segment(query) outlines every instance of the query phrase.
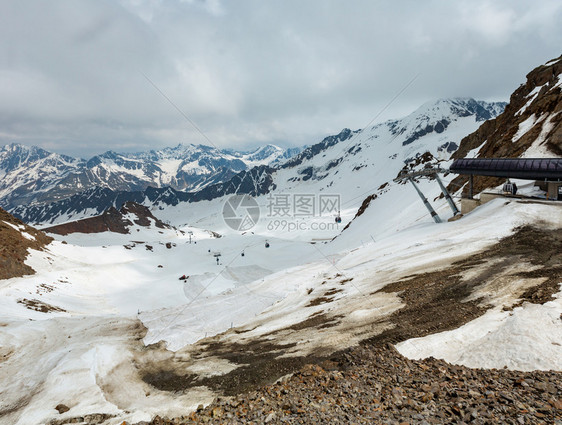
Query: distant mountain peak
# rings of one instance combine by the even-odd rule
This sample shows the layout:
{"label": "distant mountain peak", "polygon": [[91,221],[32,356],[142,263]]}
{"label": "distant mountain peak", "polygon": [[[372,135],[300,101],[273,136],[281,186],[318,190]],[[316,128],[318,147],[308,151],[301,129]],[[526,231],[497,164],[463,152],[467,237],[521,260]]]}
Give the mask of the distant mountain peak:
{"label": "distant mountain peak", "polygon": [[473,116],[476,122],[482,122],[493,118],[503,111],[506,104],[505,102],[493,102],[479,101],[472,98],[443,98],[426,102],[406,117],[400,120],[391,120],[384,123],[394,135],[405,135],[402,145],[406,146],[414,142],[427,134],[434,133],[440,134],[446,130],[450,123],[459,119]]}
{"label": "distant mountain peak", "polygon": [[285,150],[274,145],[268,145],[258,148],[250,153],[222,150],[210,146],[179,143],[177,146],[137,153],[120,153],[110,150],[86,160],[80,160],[49,152],[39,147],[11,144],[0,148],[0,206],[10,210],[19,205],[42,204],[66,198],[92,187],[106,187],[116,191],[141,191],[150,186],[159,187],[170,186],[177,190],[198,190],[210,185],[229,180],[238,172],[257,166],[276,163],[299,152],[294,150]]}

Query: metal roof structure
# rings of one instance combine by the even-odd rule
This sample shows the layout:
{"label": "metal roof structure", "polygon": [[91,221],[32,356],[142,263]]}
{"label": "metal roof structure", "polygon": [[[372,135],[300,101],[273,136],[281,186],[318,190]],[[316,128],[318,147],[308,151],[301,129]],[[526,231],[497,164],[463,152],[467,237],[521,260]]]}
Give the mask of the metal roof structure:
{"label": "metal roof structure", "polygon": [[535,180],[562,181],[562,158],[464,158],[455,160],[448,170],[457,174],[487,176]]}

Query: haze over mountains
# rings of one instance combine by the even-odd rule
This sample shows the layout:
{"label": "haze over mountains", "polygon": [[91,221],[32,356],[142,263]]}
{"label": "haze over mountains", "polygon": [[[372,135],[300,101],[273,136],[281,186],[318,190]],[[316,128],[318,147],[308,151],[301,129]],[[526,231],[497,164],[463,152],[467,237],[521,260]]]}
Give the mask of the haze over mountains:
{"label": "haze over mountains", "polygon": [[352,131],[347,129],[303,150],[295,149],[286,150],[270,145],[247,154],[218,150],[203,146],[181,146],[157,152],[123,155],[110,152],[93,158],[86,162],[51,154],[36,148],[26,148],[15,145],[4,147],[0,154],[4,158],[0,165],[5,177],[2,186],[4,192],[3,205],[16,216],[28,222],[52,224],[99,214],[111,206],[118,208],[126,201],[134,201],[149,206],[175,205],[179,202],[214,199],[232,193],[247,193],[254,196],[266,194],[276,187],[287,191],[303,185],[295,182],[316,182],[326,180],[331,176],[335,181],[344,182],[349,177],[353,179],[382,171],[396,174],[407,162],[429,150],[436,158],[448,159],[462,137],[474,130],[483,122],[500,114],[505,106],[502,102],[492,103],[466,98],[430,101],[400,120],[391,120],[362,130]]}

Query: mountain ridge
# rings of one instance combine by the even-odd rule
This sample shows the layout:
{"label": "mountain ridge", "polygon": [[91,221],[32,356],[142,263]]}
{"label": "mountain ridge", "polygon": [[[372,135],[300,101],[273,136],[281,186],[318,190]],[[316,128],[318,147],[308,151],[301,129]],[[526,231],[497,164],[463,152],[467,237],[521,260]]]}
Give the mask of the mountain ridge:
{"label": "mountain ridge", "polygon": [[[241,171],[228,179],[188,193],[171,188],[148,187],[142,191],[115,191],[104,189],[90,190],[66,199],[46,205],[19,206],[9,211],[30,223],[54,224],[69,220],[100,214],[110,207],[120,208],[120,203],[129,200],[151,207],[159,208],[165,205],[176,205],[180,202],[195,202],[201,200],[210,200],[234,193],[244,193],[254,196],[264,195],[278,187],[285,191],[303,190],[311,193],[326,190],[335,182],[346,185],[342,179],[350,173],[372,179],[372,173],[380,173],[380,155],[389,156],[383,161],[392,163],[392,171],[377,186],[394,177],[405,163],[416,159],[430,149],[435,160],[446,160],[458,145],[454,143],[481,124],[479,120],[487,114],[493,115],[503,108],[503,102],[494,103],[458,98],[427,103],[401,120],[390,120],[362,130],[343,129],[340,133],[326,137],[320,142],[306,148],[300,153],[278,165],[255,167],[247,171]],[[442,122],[442,132],[437,125]]]}
{"label": "mountain ridge", "polygon": [[108,151],[85,160],[49,152],[39,147],[11,144],[0,147],[0,206],[10,210],[21,205],[45,204],[61,200],[94,187],[104,187],[117,191],[142,191],[149,187],[171,187],[177,190],[200,190],[210,185],[229,180],[241,171],[248,170],[256,166],[267,165],[281,161],[299,152],[300,148],[284,149],[274,145],[267,145],[247,152],[219,149],[203,145],[188,145],[180,144],[175,147],[128,154],[124,154]]}

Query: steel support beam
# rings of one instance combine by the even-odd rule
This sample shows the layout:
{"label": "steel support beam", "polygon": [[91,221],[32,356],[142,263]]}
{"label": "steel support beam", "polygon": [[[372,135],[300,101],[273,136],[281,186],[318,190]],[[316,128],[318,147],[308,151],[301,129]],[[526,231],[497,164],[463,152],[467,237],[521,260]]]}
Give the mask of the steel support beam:
{"label": "steel support beam", "polygon": [[436,172],[435,177],[444,196],[452,210],[454,215],[458,215],[459,211],[454,202],[454,201],[450,195],[446,188],[443,184],[440,178]]}
{"label": "steel support beam", "polygon": [[421,191],[415,183],[413,179],[411,177],[407,179],[412,183],[412,184],[428,210],[430,214],[436,223],[440,223],[442,222],[440,218],[430,204]]}

